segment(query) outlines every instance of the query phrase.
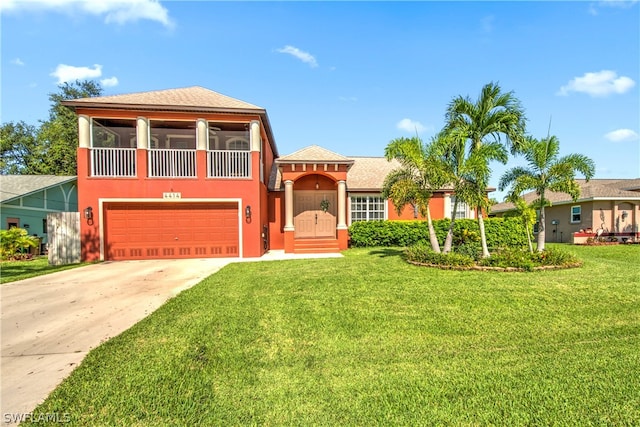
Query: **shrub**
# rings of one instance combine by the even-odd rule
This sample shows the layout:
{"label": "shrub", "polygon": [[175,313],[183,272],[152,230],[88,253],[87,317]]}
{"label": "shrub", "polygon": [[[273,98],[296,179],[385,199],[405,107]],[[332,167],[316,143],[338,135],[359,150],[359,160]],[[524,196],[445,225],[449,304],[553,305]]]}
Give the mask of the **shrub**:
{"label": "shrub", "polygon": [[475,261],[472,257],[462,254],[451,252],[446,254],[433,252],[428,241],[421,241],[408,247],[405,251],[405,257],[410,261],[421,263],[432,264],[443,266],[462,266],[467,267],[475,265]]}
{"label": "shrub", "polygon": [[[426,221],[411,221],[387,220],[385,221],[361,221],[353,223],[349,229],[352,246],[357,247],[392,246],[400,246],[405,247],[416,243],[421,240],[428,240],[428,227]],[[525,230],[519,218],[488,218],[484,220],[488,247],[526,247],[527,243]],[[472,219],[457,219],[454,226],[454,241],[460,244],[472,241],[477,237],[479,242],[479,231],[477,221]],[[449,219],[434,220],[433,222],[439,244],[443,246],[450,223]]]}
{"label": "shrub", "polygon": [[536,253],[531,253],[527,250],[516,248],[504,248],[495,252],[488,258],[484,258],[480,260],[480,265],[486,266],[507,268],[510,267],[523,269],[530,272],[538,263]]}
{"label": "shrub", "polygon": [[554,249],[547,249],[541,253],[537,253],[540,265],[570,266],[575,265],[580,263],[579,259],[573,254],[562,250],[553,248]]}
{"label": "shrub", "polygon": [[580,263],[577,257],[570,253],[557,249],[548,249],[542,252],[537,252],[531,253],[526,250],[515,248],[506,248],[493,253],[491,257],[480,260],[480,265],[506,268],[510,267],[523,269],[527,271],[532,271],[535,267],[546,266],[554,266],[567,267],[577,265]]}
{"label": "shrub", "polygon": [[465,255],[470,257],[476,261],[480,258],[481,252],[481,245],[477,242],[467,242],[460,244],[454,248],[454,252],[458,254]]}
{"label": "shrub", "polygon": [[0,230],[0,256],[3,260],[12,259],[24,259],[31,258],[27,251],[31,247],[36,247],[38,243],[38,240],[31,236],[29,236],[27,230],[21,228],[13,227],[8,230]]}

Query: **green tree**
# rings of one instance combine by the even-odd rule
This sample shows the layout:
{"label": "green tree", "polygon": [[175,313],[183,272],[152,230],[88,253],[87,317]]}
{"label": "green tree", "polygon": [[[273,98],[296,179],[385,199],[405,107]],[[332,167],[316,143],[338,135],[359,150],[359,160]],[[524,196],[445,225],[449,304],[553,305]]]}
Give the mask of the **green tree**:
{"label": "green tree", "polygon": [[51,105],[48,120],[42,121],[39,127],[29,125],[21,121],[16,123],[10,122],[2,125],[0,134],[1,140],[2,157],[0,165],[0,174],[32,174],[75,175],[77,171],[78,128],[76,114],[61,103],[66,100],[99,96],[103,93],[99,83],[92,81],[76,81],[72,83],[65,83],[58,86],[60,92],[48,94]]}
{"label": "green tree", "polygon": [[0,128],[0,148],[1,152],[0,165],[0,174],[4,175],[11,174],[32,174],[36,173],[38,167],[37,154],[37,130],[35,126],[27,124],[24,121],[4,123]]}
{"label": "green tree", "polygon": [[402,165],[390,173],[385,179],[382,193],[383,197],[391,199],[399,215],[406,205],[410,205],[427,219],[430,243],[433,250],[439,253],[440,249],[431,216],[429,204],[434,190],[440,188],[443,183],[443,176],[437,172],[438,164],[432,152],[432,145],[424,144],[418,136],[411,138],[398,138],[391,141],[385,149],[385,157],[390,161],[394,158]]}
{"label": "green tree", "polygon": [[545,208],[549,203],[545,196],[547,191],[562,192],[571,196],[575,202],[580,196],[580,188],[575,178],[577,172],[581,173],[587,181],[592,178],[595,172],[595,164],[593,160],[584,155],[574,154],[559,157],[560,142],[554,135],[538,140],[529,136],[518,150],[525,156],[528,167],[515,167],[506,171],[500,180],[499,187],[501,191],[510,186],[510,194],[520,194],[525,191],[535,190],[538,197],[533,203],[539,211],[537,249],[540,253],[545,247]]}
{"label": "green tree", "polygon": [[[525,115],[519,101],[512,92],[503,93],[497,83],[491,82],[484,86],[477,100],[473,101],[468,97],[459,96],[453,99],[448,106],[446,114],[446,125],[445,129],[449,132],[454,131],[464,136],[470,143],[469,153],[479,152],[474,157],[474,175],[469,177],[470,190],[474,193],[471,201],[472,206],[476,207],[482,247],[482,257],[488,257],[489,253],[487,247],[483,215],[490,205],[487,195],[487,190],[491,172],[489,162],[494,159],[506,164],[507,158],[506,150],[500,153],[496,152],[496,144],[501,144],[513,152],[524,142],[525,122]],[[493,143],[493,147],[484,151],[480,149],[489,143]],[[483,154],[492,156],[483,158]]]}
{"label": "green tree", "polygon": [[41,174],[64,175],[77,175],[77,167],[78,128],[76,112],[62,105],[62,101],[74,99],[101,96],[102,89],[98,82],[85,80],[59,85],[59,92],[50,94],[49,99],[51,103],[48,120],[42,123],[38,133],[38,139],[42,164],[40,170]]}

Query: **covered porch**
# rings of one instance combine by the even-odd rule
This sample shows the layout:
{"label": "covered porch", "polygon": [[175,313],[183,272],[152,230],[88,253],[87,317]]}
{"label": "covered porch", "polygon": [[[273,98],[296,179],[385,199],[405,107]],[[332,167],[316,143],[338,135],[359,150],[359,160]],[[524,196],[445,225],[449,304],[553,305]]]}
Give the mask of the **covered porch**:
{"label": "covered porch", "polygon": [[338,252],[348,248],[347,201],[346,183],[347,173],[354,161],[317,146],[311,146],[287,156],[277,159],[276,163],[284,186],[284,250],[288,253],[309,253]]}

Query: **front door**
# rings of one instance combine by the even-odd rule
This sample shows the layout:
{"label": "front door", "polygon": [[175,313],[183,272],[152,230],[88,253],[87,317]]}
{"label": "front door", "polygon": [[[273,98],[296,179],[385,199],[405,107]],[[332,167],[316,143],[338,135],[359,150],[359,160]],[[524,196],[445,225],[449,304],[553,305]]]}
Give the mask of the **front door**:
{"label": "front door", "polygon": [[[336,233],[336,214],[337,210],[336,201],[336,191],[296,191],[294,199],[294,226],[295,230],[294,234],[295,238],[335,237]],[[326,213],[322,208],[323,204],[326,208]]]}

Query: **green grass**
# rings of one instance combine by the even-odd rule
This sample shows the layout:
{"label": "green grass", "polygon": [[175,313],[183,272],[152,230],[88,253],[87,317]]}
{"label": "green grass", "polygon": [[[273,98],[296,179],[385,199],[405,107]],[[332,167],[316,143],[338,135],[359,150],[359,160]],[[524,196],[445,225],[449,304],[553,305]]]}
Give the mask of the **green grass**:
{"label": "green grass", "polygon": [[640,246],[566,247],[585,261],[583,268],[529,273],[446,271],[405,264],[398,249],[356,249],[345,252],[345,258],[233,264],[176,297],[134,327],[91,351],[83,363],[37,408],[38,413],[69,413],[72,425],[223,425],[640,425],[640,279],[638,269]]}
{"label": "green grass", "polygon": [[4,261],[0,262],[0,284],[6,283],[29,278],[78,267],[87,264],[83,263],[55,266],[49,265],[47,256],[39,256],[30,260],[22,261]]}

